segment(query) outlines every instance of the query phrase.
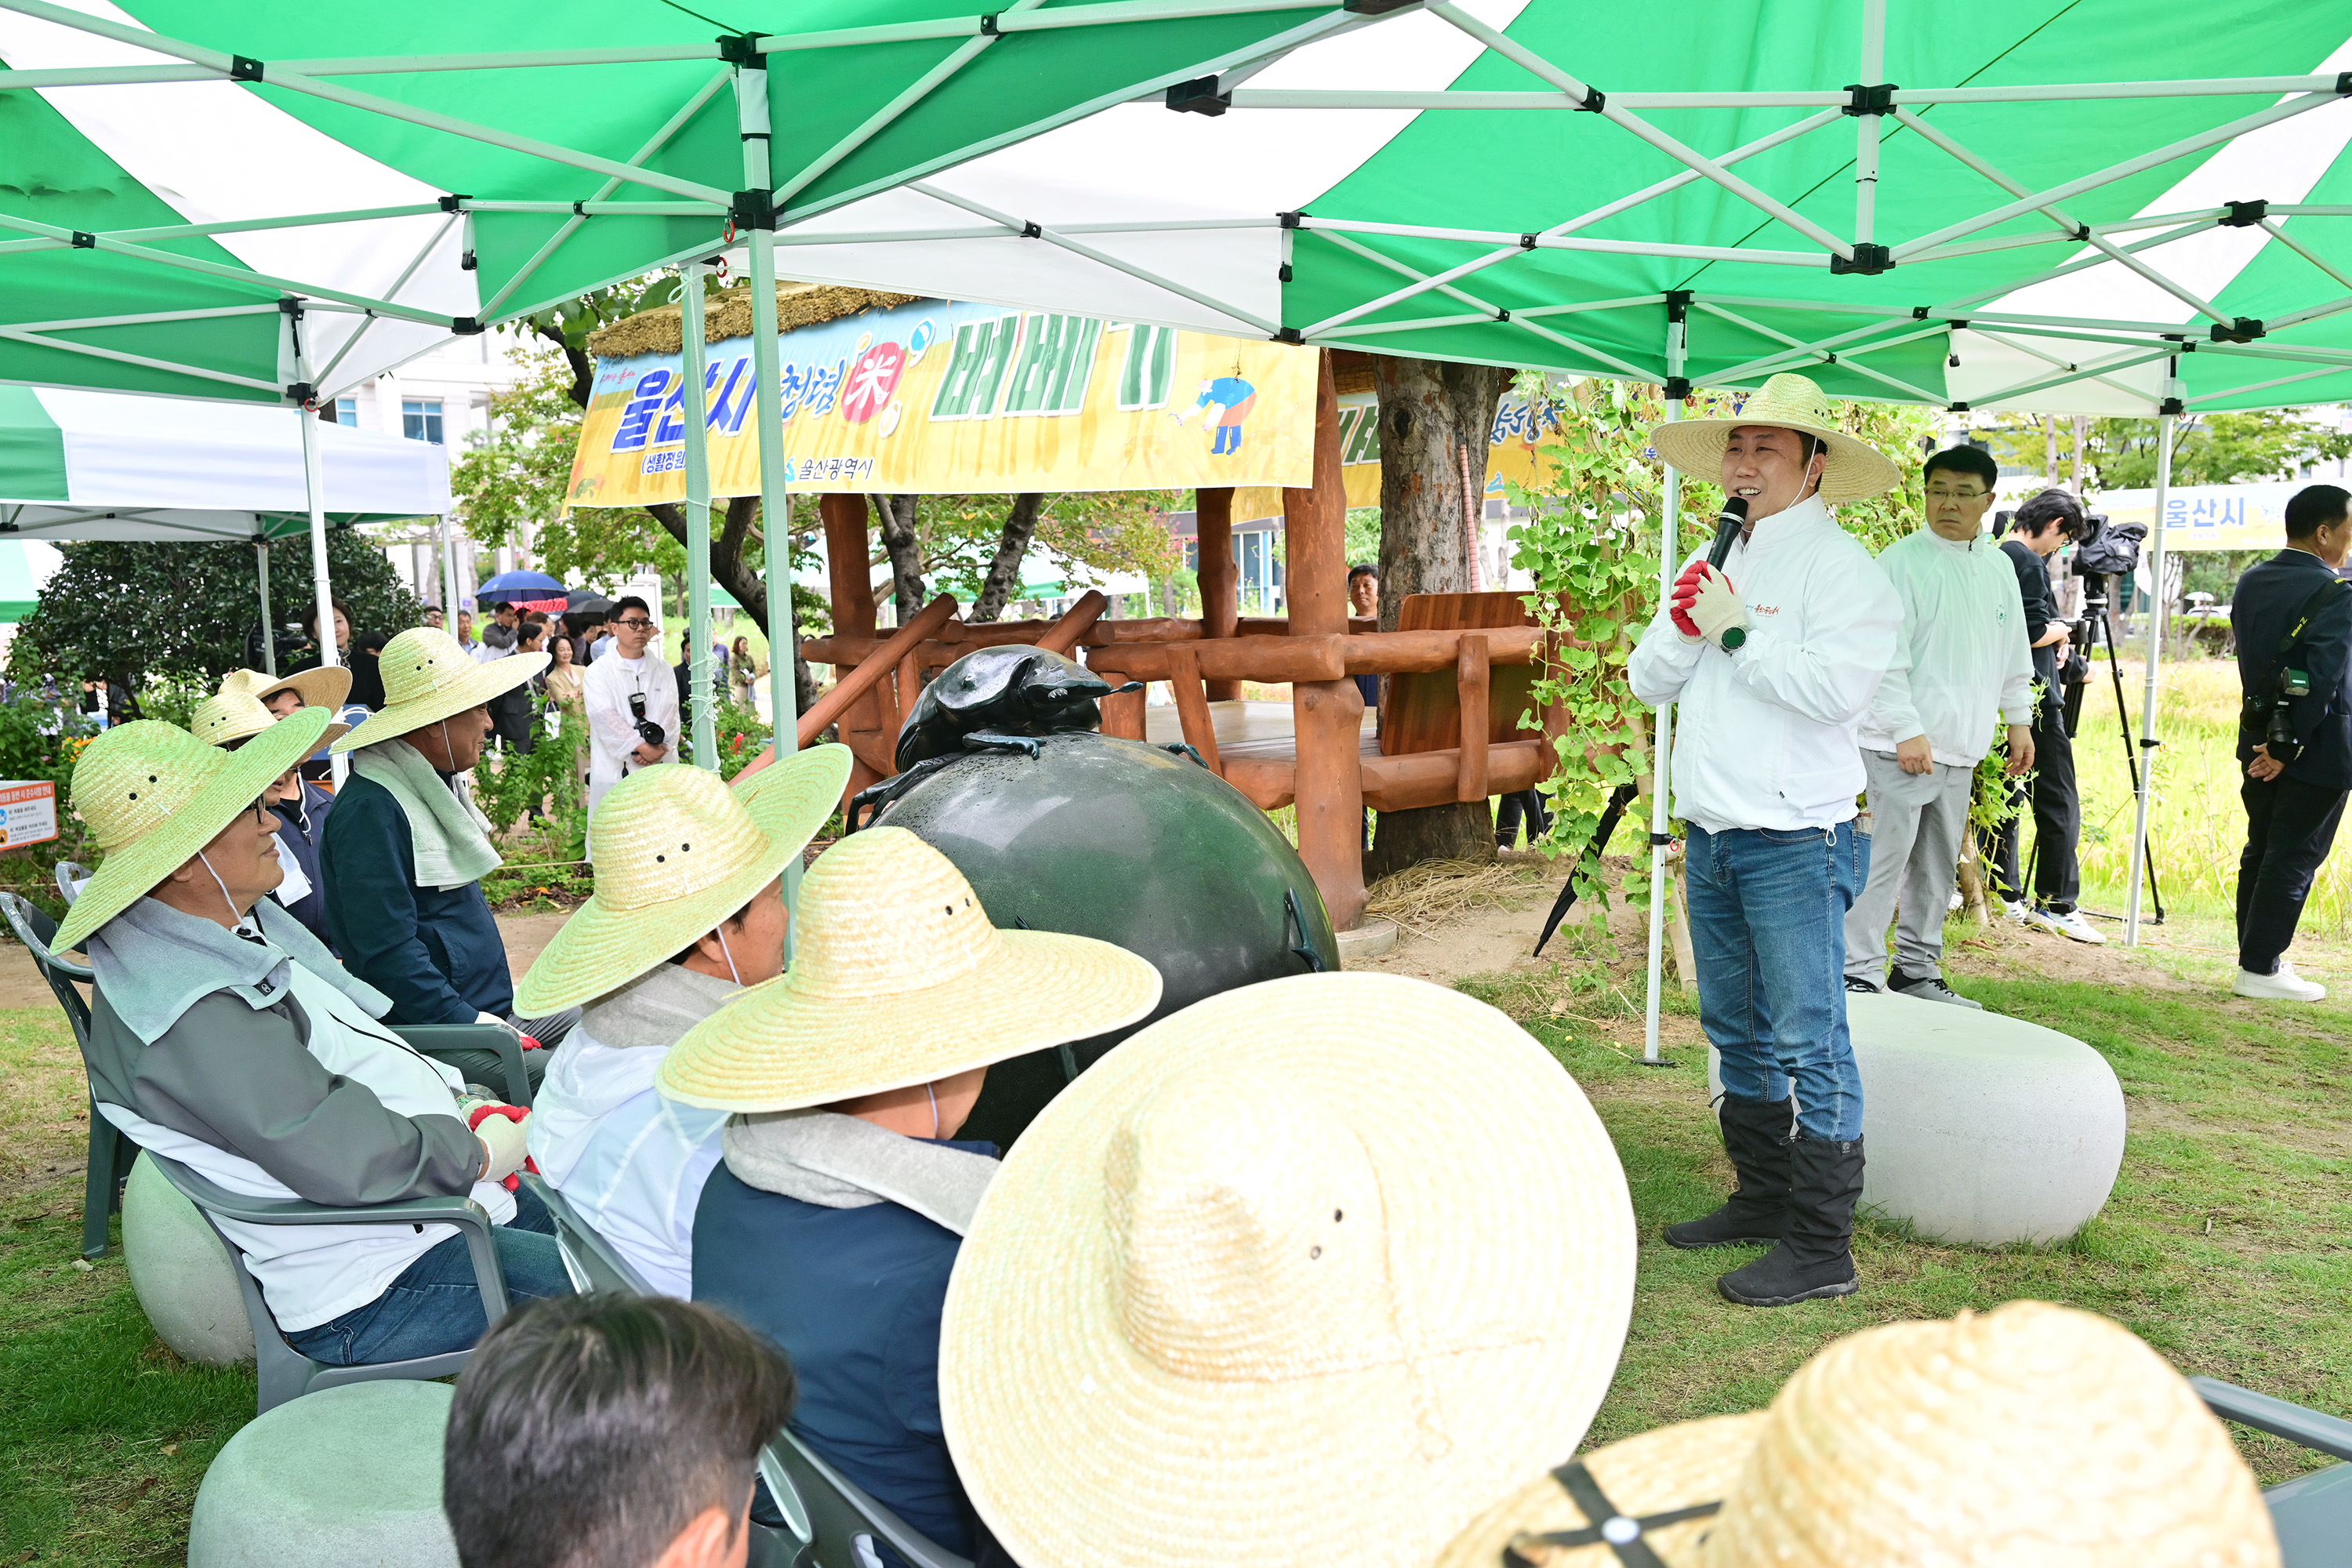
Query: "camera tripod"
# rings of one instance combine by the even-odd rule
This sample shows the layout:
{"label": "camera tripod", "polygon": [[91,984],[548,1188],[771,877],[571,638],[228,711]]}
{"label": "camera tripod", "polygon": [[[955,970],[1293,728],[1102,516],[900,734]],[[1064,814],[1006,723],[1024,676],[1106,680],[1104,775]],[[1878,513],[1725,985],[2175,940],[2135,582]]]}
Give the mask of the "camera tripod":
{"label": "camera tripod", "polygon": [[[2107,576],[2084,573],[2084,595],[2083,618],[2076,624],[2084,634],[2081,653],[2088,665],[2091,648],[2105,640],[2128,773],[2135,799],[2141,787],[2139,744],[2134,739],[2109,608]],[[2068,685],[2063,697],[2063,721],[2070,742],[2076,736],[2089,679],[2087,672],[2083,681]],[[2145,859],[2155,924],[2163,924],[2165,917],[2152,843]],[[2040,846],[2038,833],[2033,858],[2037,860]],[[2031,868],[2022,879],[2031,885]]]}

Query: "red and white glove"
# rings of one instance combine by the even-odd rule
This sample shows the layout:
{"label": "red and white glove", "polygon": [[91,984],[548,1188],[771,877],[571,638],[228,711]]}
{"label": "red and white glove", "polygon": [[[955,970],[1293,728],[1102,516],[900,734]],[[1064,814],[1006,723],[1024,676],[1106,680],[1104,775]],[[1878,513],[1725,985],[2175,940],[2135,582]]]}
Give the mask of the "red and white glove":
{"label": "red and white glove", "polygon": [[1751,624],[1733,584],[1716,568],[1700,562],[1684,574],[1675,586],[1675,616],[1678,631],[1687,626],[1685,640],[1711,640],[1727,651],[1742,645]]}
{"label": "red and white glove", "polygon": [[1675,581],[1671,591],[1669,604],[1671,619],[1685,641],[1694,643],[1704,640],[1704,633],[1688,613],[1710,568],[1702,560],[1693,562]]}
{"label": "red and white glove", "polygon": [[517,1037],[522,1049],[527,1051],[542,1048],[540,1041],[534,1037],[524,1033],[502,1017],[486,1011],[478,1011],[477,1024],[495,1026]]}
{"label": "red and white glove", "polygon": [[482,1180],[499,1181],[510,1193],[520,1188],[519,1172],[527,1169],[537,1174],[537,1168],[527,1153],[525,1123],[530,1113],[527,1109],[495,1101],[472,1100],[461,1103],[469,1127],[485,1147],[488,1162]]}

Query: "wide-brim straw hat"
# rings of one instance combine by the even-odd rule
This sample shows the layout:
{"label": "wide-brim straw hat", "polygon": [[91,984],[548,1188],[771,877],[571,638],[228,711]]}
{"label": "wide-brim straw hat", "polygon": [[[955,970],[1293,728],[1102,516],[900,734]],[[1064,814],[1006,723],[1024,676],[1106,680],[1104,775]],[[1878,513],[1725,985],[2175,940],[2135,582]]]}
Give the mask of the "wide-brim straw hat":
{"label": "wide-brim straw hat", "polygon": [[1573,1079],[1535,1040],[1496,1010],[1451,990],[1400,976],[1329,973],[1265,982],[1205,999],[1132,1036],[1061,1092],[1028,1129],[989,1185],[953,1269],[941,1327],[940,1405],[956,1472],[998,1542],[1026,1568],[1301,1563],[1420,1568],[1501,1489],[1577,1446],[1611,1381],[1631,1314],[1637,1241],[1624,1176],[1608,1134]]}
{"label": "wide-brim straw hat", "polygon": [[[252,673],[233,670],[216,695],[203,701],[191,714],[188,727],[191,733],[208,745],[226,746],[264,732],[279,720],[236,676]],[[320,742],[330,743],[350,731],[351,725],[332,721],[324,731]],[[304,702],[303,708],[320,707],[331,712],[330,705]]]}
{"label": "wide-brim straw hat", "polygon": [[248,669],[232,670],[224,679],[220,689],[225,693],[235,684],[266,704],[272,695],[291,690],[299,697],[301,706],[339,710],[348,698],[354,676],[349,667],[340,665],[332,667],[321,666],[278,678]]}
{"label": "wide-brim straw hat", "polygon": [[109,729],[91,742],[78,760],[71,781],[72,804],[104,858],[68,912],[52,945],[58,952],[71,951],[204,848],[286,772],[316,749],[331,717],[325,710],[305,708],[279,721],[234,752],[206,744],[177,727],[157,721],[137,721]]}
{"label": "wide-brim straw hat", "polygon": [[1801,374],[1783,373],[1770,377],[1733,416],[1664,422],[1650,428],[1650,443],[1663,459],[1686,474],[1711,483],[1717,479],[1730,431],[1740,426],[1767,426],[1793,429],[1821,438],[1828,450],[1817,494],[1825,504],[1861,500],[1893,489],[1902,482],[1902,469],[1874,447],[1841,428],[1829,399],[1813,381]]}
{"label": "wide-brim straw hat", "polygon": [[331,747],[340,753],[397,738],[473,708],[527,682],[547,667],[548,653],[513,654],[478,664],[452,636],[436,628],[417,627],[398,634],[380,653],[380,669],[385,690],[385,704]]}
{"label": "wide-brim straw hat", "polygon": [[852,766],[851,753],[842,745],[824,745],[789,757],[730,788],[715,773],[685,763],[665,763],[640,770],[619,782],[601,802],[590,825],[595,890],[557,933],[516,987],[516,1007],[526,1017],[554,1013],[611,992],[661,964],[737,912],[786,869],[835,810]]}
{"label": "wide-brim straw hat", "polygon": [[1638,1537],[1667,1568],[1778,1568],[1792,1562],[1865,1568],[1986,1563],[2084,1568],[2277,1568],[2280,1550],[2257,1484],[2222,1426],[2178,1372],[2126,1330],[2098,1316],[2037,1301],[2014,1301],[1981,1316],[1885,1325],[1837,1340],[1801,1368],[1765,1413],[1678,1424],[1608,1447],[1527,1486],[1486,1514],[1436,1558],[1437,1568],[1615,1568],[1619,1545]]}
{"label": "wide-brim straw hat", "polygon": [[820,857],[801,886],[793,963],[785,974],[744,992],[687,1034],[665,1057],[656,1081],[663,1096],[693,1106],[751,1112],[793,1110],[932,1081],[1038,1049],[1101,1034],[1145,1017],[1159,1005],[1162,979],[1151,963],[1106,942],[1070,934],[996,930],[964,877],[945,856],[906,829],[876,826],[844,839]]}

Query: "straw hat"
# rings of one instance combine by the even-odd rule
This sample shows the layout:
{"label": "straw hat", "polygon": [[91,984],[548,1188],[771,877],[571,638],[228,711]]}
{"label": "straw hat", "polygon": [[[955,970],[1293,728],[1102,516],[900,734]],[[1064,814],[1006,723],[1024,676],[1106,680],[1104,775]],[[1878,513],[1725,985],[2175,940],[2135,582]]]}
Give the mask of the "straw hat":
{"label": "straw hat", "polygon": [[654,969],[738,911],[786,868],[831,815],[849,775],[852,756],[845,746],[826,745],[791,756],[730,788],[713,772],[679,763],[642,769],[619,782],[600,804],[591,825],[595,891],[554,936],[516,988],[516,1007],[526,1016],[542,1016],[600,996]]}
{"label": "straw hat", "polygon": [[104,859],[71,907],[51,946],[58,952],[69,952],[199,852],[284,773],[316,748],[331,716],[322,709],[305,709],[287,717],[233,753],[204,743],[186,731],[158,721],[137,721],[109,729],[90,743],[76,763],[71,784],[72,806],[87,825]]}
{"label": "straw hat", "polygon": [[380,668],[386,695],[386,704],[331,747],[340,753],[394,739],[470,709],[525,683],[547,666],[549,654],[512,654],[478,665],[448,632],[419,626],[398,634],[380,653]]}
{"label": "straw hat", "polygon": [[[191,715],[188,729],[196,738],[209,745],[226,746],[268,731],[279,720],[237,677],[253,672],[232,671],[217,694],[200,704]],[[321,739],[329,743],[347,733],[351,726],[335,721],[328,726]],[[305,671],[345,675],[348,685],[348,671]],[[304,708],[322,705],[305,702]]]}
{"label": "straw hat", "polygon": [[953,1270],[941,1328],[940,1401],[950,1453],[969,1496],[1011,1557],[1033,1568],[1141,1563],[1162,1568],[1295,1562],[1419,1568],[1499,1489],[1577,1445],[1611,1380],[1630,1317],[1637,1244],[1627,1189],[1612,1142],[1575,1082],[1536,1041],[1489,1005],[1400,975],[1328,973],[1271,981],[1214,995],[1138,1032],[1064,1090],[1032,1124],[990,1184]]}
{"label": "straw hat", "polygon": [[1821,438],[1828,452],[1819,487],[1820,500],[1831,503],[1864,499],[1895,488],[1903,479],[1900,468],[1875,447],[1840,428],[1832,406],[1817,384],[1802,374],[1785,373],[1772,376],[1730,416],[1672,421],[1652,426],[1649,441],[1662,459],[1689,475],[1711,482],[1717,477],[1730,431],[1739,426],[1771,426],[1800,431]]}
{"label": "straw hat", "polygon": [[298,693],[302,706],[338,710],[347,700],[353,678],[348,666],[320,666],[283,677],[272,677],[263,672],[247,669],[231,670],[223,679],[220,689],[225,695],[233,686],[244,690],[266,704],[271,696],[289,690]]}
{"label": "straw hat", "polygon": [[2280,1552],[2259,1488],[2222,1426],[2178,1372],[2126,1330],[2095,1315],[2036,1301],[2013,1301],[1982,1316],[1885,1325],[1837,1340],[1801,1368],[1763,1414],[1677,1424],[1601,1449],[1529,1486],[1486,1514],[1437,1558],[1438,1568],[1616,1568],[1616,1543],[1639,1537],[1668,1568],[1774,1568],[1788,1563],[1839,1563],[1840,1568],[1927,1568],[1975,1563],[2069,1568],[2276,1568]]}
{"label": "straw hat", "polygon": [[691,1030],[665,1058],[656,1081],[662,1095],[692,1106],[743,1111],[774,1111],[804,1108],[930,1081],[1046,1047],[1103,1033],[1147,1016],[1159,1003],[1161,976],[1149,962],[1108,942],[1073,935],[994,929],[962,874],[940,853],[904,828],[876,827],[845,838],[820,858],[802,885],[794,962],[786,974],[747,991]]}

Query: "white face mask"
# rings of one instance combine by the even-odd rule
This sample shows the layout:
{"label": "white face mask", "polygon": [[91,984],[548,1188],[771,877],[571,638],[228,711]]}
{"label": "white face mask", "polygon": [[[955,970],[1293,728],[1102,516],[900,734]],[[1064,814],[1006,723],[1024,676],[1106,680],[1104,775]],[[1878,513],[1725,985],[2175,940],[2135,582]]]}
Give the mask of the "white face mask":
{"label": "white face mask", "polygon": [[927,1082],[926,1090],[934,1121],[932,1139],[936,1141],[941,1137],[940,1119],[937,1103],[934,1085]]}
{"label": "white face mask", "polygon": [[742,984],[739,972],[731,958],[731,952],[727,945],[722,925],[714,929],[714,933],[718,939],[730,973],[730,977],[740,988]]}
{"label": "white face mask", "polygon": [[241,931],[247,928],[246,919],[237,910],[222,879],[211,866],[207,855],[200,850],[197,857],[215,883],[232,917],[231,922],[233,929]]}

